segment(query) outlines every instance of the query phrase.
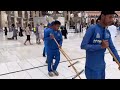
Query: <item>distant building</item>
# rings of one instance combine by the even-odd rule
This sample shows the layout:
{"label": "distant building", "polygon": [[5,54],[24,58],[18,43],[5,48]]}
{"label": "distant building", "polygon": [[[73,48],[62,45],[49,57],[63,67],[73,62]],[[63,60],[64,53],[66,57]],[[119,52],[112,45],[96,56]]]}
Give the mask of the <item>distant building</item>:
{"label": "distant building", "polygon": [[[88,17],[89,23],[93,18],[96,22],[96,20],[99,16],[101,12],[102,11],[84,11],[88,14]],[[120,21],[119,17],[120,19],[120,11],[116,11],[116,12],[118,15],[119,16],[115,18],[115,22],[117,18],[118,21]]]}
{"label": "distant building", "polygon": [[33,17],[38,16],[42,15],[41,14],[41,11],[0,11],[0,27],[4,27],[7,26],[7,27],[11,25],[11,24],[15,24],[16,27],[22,26],[20,27],[26,27],[26,26],[29,22],[33,27]]}

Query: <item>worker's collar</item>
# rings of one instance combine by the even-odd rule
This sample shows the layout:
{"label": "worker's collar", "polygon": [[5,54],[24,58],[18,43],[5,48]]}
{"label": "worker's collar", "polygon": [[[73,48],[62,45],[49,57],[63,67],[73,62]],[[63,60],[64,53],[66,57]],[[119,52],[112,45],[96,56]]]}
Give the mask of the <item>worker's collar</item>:
{"label": "worker's collar", "polygon": [[107,29],[107,27],[104,27],[99,23],[96,24],[103,29]]}
{"label": "worker's collar", "polygon": [[52,29],[54,32],[58,32],[58,30],[56,30],[52,28]]}

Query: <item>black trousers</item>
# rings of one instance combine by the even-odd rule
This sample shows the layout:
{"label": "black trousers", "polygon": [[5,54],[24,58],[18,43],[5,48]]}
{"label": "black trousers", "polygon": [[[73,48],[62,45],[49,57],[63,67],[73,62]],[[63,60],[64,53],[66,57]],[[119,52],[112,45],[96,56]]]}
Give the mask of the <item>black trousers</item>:
{"label": "black trousers", "polygon": [[17,41],[17,36],[13,36],[12,39],[16,38]]}
{"label": "black trousers", "polygon": [[64,38],[67,39],[67,35],[65,33]]}
{"label": "black trousers", "polygon": [[5,35],[7,35],[7,32],[5,32]]}

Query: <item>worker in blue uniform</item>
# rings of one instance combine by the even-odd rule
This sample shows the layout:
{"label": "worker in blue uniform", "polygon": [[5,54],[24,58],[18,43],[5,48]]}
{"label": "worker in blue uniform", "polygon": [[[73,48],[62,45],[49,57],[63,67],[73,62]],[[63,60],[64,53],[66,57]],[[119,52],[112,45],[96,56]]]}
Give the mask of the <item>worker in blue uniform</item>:
{"label": "worker in blue uniform", "polygon": [[[46,52],[47,49],[45,39],[43,39],[44,41],[44,47],[43,52],[43,56],[44,58],[47,54],[47,50]],[[47,26],[44,30],[44,37],[45,35],[45,34],[50,27],[51,25],[49,22]]]}
{"label": "worker in blue uniform", "polygon": [[[58,30],[61,24],[59,21],[53,21],[51,24],[51,28],[48,29],[45,35],[45,37],[47,48],[47,52],[48,66],[48,72],[49,76],[51,76],[52,77],[54,73],[57,77],[59,74],[57,71],[57,69],[60,59],[60,55],[59,48],[61,48],[63,39],[62,40],[62,35],[60,31]],[[54,40],[54,37],[56,39],[59,44],[59,47]],[[54,66],[52,63],[55,56],[55,61]]]}
{"label": "worker in blue uniform", "polygon": [[[113,21],[114,14],[117,14],[113,11],[102,11],[100,16],[100,20],[96,25],[90,26],[86,32],[85,37],[84,35],[83,40],[81,44],[81,49],[85,49],[86,51],[86,59],[85,70],[85,74],[87,79],[105,79],[105,70],[106,64],[104,60],[104,58],[105,52],[107,47],[109,47],[115,56],[118,60],[120,63],[120,58],[115,47],[114,46],[113,42],[112,42],[110,33],[108,29],[107,30],[107,26],[111,25],[111,24]],[[119,68],[120,70],[120,67]]]}

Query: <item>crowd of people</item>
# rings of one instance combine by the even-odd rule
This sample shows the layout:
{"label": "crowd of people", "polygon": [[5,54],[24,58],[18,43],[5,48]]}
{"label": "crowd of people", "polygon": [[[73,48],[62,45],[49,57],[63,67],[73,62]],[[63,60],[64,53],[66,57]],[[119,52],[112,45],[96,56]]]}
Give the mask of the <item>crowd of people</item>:
{"label": "crowd of people", "polygon": [[[118,60],[120,63],[120,58],[116,49],[113,43],[114,39],[112,38],[116,37],[116,32],[118,29],[115,24],[116,23],[113,23],[114,14],[117,14],[113,11],[102,11],[95,24],[94,20],[93,19],[88,27],[87,26],[86,32],[83,38],[81,45],[80,44],[81,49],[87,50],[86,51],[86,57],[85,70],[85,74],[87,79],[105,79],[105,68],[106,66],[104,58],[106,49],[109,47],[115,56]],[[38,24],[32,29],[31,25],[29,24],[25,29],[24,31],[21,27],[18,29],[16,29],[14,24],[13,23],[10,30],[13,31],[13,35],[11,38],[13,41],[14,37],[17,41],[17,33],[19,33],[19,36],[22,37],[23,35],[23,31],[25,32],[26,38],[26,39],[24,43],[25,46],[28,40],[31,46],[32,45],[31,40],[31,31],[33,31],[35,33],[36,37],[36,44],[41,44],[41,40],[45,41],[44,42],[43,55],[43,57],[46,57],[46,61],[45,61],[48,65],[48,75],[51,77],[55,76],[54,75],[58,76],[59,74],[59,72],[57,70],[60,60],[60,53],[59,48],[63,47],[62,46],[63,41],[63,37],[61,36],[64,36],[64,39],[67,39],[68,31],[67,33],[66,27],[60,25],[62,24],[58,21],[56,20],[49,23],[44,29],[44,27],[43,23]],[[7,27],[5,27],[4,30],[6,37],[8,32]],[[59,45],[56,44],[55,40],[57,41]],[[55,58],[55,63],[53,63],[53,61]],[[120,67],[119,68],[120,70]]]}
{"label": "crowd of people", "polygon": [[[36,27],[32,28],[30,24],[28,24],[26,28],[23,30],[21,27],[17,28],[16,28],[14,24],[12,24],[10,30],[9,28],[9,31],[7,27],[4,28],[5,35],[7,38],[8,32],[13,32],[12,37],[6,39],[11,40],[17,39],[15,40],[17,40],[18,35],[21,37],[23,37],[24,34],[23,33],[24,31],[26,38],[26,39],[24,43],[25,46],[27,42],[28,41],[30,45],[33,45],[31,41],[31,34],[33,31],[36,37],[36,44],[41,44],[41,40],[44,41],[43,56],[44,57],[46,57],[46,61],[45,61],[48,65],[48,72],[49,76],[53,76],[54,73],[57,77],[59,74],[57,71],[57,68],[59,64],[60,59],[60,55],[59,48],[61,48],[63,39],[62,36],[65,36],[65,39],[67,39],[67,35],[65,34],[68,34],[66,29],[65,27],[60,30],[61,23],[58,21],[56,20],[54,21],[50,23],[49,22],[46,28],[43,23],[37,24]],[[56,39],[59,44],[59,45],[58,47],[54,40],[54,38]],[[55,59],[55,63],[53,65],[53,59]]]}

